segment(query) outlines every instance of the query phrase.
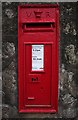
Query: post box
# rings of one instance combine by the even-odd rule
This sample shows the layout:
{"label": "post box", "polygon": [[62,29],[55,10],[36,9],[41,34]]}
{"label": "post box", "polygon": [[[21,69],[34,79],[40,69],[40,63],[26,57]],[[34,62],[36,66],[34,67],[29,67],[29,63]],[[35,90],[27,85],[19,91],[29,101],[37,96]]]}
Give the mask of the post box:
{"label": "post box", "polygon": [[18,92],[19,112],[22,113],[34,112],[41,113],[39,112],[49,113],[53,113],[57,112],[58,108],[58,51],[59,31],[59,8],[57,4],[51,5],[53,4],[25,4],[27,5],[22,5],[18,6]]}

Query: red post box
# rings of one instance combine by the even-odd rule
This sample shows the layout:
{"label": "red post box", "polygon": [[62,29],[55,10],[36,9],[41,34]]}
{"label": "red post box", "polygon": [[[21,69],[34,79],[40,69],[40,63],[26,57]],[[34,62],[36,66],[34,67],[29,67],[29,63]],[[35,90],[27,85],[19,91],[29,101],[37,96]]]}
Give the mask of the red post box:
{"label": "red post box", "polygon": [[59,28],[59,11],[58,6],[56,3],[55,5],[49,4],[28,4],[24,5],[18,6],[18,78],[19,102],[19,112],[47,112],[45,113],[49,112],[53,113],[57,112],[58,106],[58,52]]}

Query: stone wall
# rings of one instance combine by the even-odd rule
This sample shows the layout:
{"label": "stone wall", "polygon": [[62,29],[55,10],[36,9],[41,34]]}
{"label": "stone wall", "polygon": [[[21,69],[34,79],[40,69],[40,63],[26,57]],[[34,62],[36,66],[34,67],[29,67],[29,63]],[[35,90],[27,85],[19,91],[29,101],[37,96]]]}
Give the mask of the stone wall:
{"label": "stone wall", "polygon": [[77,113],[78,109],[77,104],[78,106],[77,100],[78,92],[78,75],[77,71],[78,65],[78,49],[76,35],[77,34],[76,27],[76,13],[77,15],[76,8],[76,3],[59,3],[60,13],[60,33],[59,52],[59,64],[60,62],[59,69],[59,100],[58,113],[54,114],[43,114],[45,113],[39,114],[19,114],[18,111],[18,82],[17,71],[18,65],[17,61],[18,49],[17,45],[18,41],[17,32],[18,28],[17,23],[18,19],[17,6],[20,4],[24,4],[26,3],[4,2],[6,3],[2,3],[2,74],[3,78],[2,83],[2,94],[3,100],[2,98],[3,104],[2,112],[3,118],[40,118],[44,119],[51,118],[77,118]]}

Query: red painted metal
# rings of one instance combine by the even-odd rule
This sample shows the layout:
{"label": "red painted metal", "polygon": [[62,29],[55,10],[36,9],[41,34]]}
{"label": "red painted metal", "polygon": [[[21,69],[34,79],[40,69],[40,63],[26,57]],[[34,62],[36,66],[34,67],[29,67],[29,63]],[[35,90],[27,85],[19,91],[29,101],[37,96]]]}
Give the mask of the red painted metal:
{"label": "red painted metal", "polygon": [[[19,111],[20,113],[27,112],[43,112],[47,113],[49,112],[53,113],[57,112],[58,108],[58,52],[59,30],[59,9],[58,5],[46,4],[41,5],[39,4],[28,4],[24,5],[18,6],[18,93]],[[44,70],[40,71],[33,71],[32,68],[32,45],[44,45]],[[32,80],[34,79],[35,81]]]}

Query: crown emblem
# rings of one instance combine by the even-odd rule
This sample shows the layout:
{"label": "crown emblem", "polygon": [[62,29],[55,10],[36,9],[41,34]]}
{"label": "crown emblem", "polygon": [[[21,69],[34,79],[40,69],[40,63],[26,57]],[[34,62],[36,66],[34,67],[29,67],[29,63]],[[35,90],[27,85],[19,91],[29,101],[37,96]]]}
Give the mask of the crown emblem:
{"label": "crown emblem", "polygon": [[42,11],[40,11],[39,9],[36,11],[34,11],[36,18],[41,18]]}

